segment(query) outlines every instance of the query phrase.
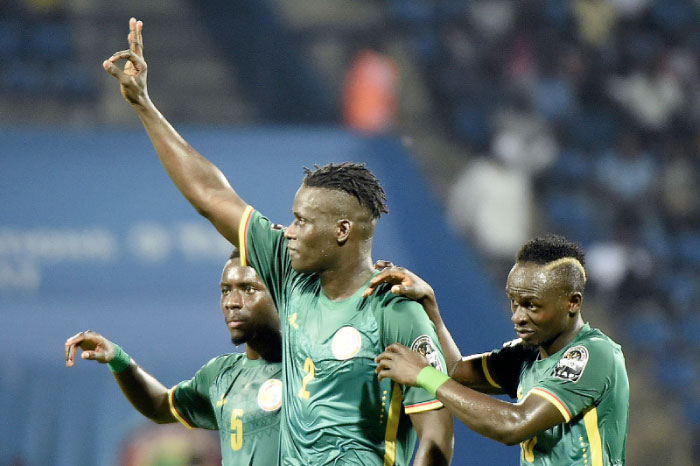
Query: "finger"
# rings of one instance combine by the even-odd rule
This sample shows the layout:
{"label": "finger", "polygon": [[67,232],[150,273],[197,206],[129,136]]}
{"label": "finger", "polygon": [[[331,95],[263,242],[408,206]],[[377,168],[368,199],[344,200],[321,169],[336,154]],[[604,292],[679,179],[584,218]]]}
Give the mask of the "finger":
{"label": "finger", "polygon": [[379,285],[383,283],[387,283],[391,280],[391,276],[389,271],[385,269],[377,275],[371,279],[369,284],[365,291],[363,292],[362,296],[367,297],[373,293]]}
{"label": "finger", "polygon": [[393,343],[385,348],[385,353],[398,353],[400,350],[402,346],[401,344],[397,343]]}
{"label": "finger", "polygon": [[120,51],[115,53],[107,60],[113,64],[123,59],[129,60],[137,71],[141,71],[145,70],[147,66],[145,61],[142,56],[133,52],[132,50],[128,49],[129,50]]}
{"label": "finger", "polygon": [[83,351],[81,355],[82,360],[83,359],[92,360],[96,360],[101,361],[105,360],[105,353],[102,351]]}
{"label": "finger", "polygon": [[381,381],[387,378],[391,378],[391,369],[389,368],[382,368],[381,370],[377,370],[378,380]]}
{"label": "finger", "polygon": [[374,268],[380,270],[387,268],[393,267],[394,266],[392,262],[387,260],[380,260],[382,259],[375,261]]}
{"label": "finger", "polygon": [[391,354],[387,353],[388,352],[384,352],[380,354],[375,358],[375,362],[379,364],[383,361],[388,360],[389,360],[392,358]]}
{"label": "finger", "polygon": [[130,20],[129,25],[130,31],[128,35],[128,40],[130,51],[138,55],[142,55],[143,47],[142,42],[140,38],[140,30],[142,27],[142,22],[136,20],[133,16]]}
{"label": "finger", "polygon": [[74,364],[75,360],[75,356],[79,347],[79,343],[75,343],[66,347],[66,366],[71,368]]}
{"label": "finger", "polygon": [[143,57],[143,53],[144,45],[142,33],[143,27],[143,22],[139,20],[136,25],[137,41],[139,46],[138,55],[142,57]]}
{"label": "finger", "polygon": [[[127,77],[121,69],[113,63],[117,60],[113,60],[114,56],[115,55],[111,55],[113,56],[102,62],[102,68],[104,68],[106,72],[118,79],[120,83],[125,82]],[[117,58],[118,61],[122,58]]]}

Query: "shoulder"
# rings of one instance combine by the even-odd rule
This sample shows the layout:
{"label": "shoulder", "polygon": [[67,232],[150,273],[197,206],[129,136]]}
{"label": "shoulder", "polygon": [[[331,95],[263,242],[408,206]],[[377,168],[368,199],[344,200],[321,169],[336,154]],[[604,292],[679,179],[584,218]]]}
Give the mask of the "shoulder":
{"label": "shoulder", "polygon": [[244,353],[229,353],[227,354],[221,355],[211,359],[206,364],[202,366],[198,372],[198,375],[205,374],[213,378],[228,368],[237,366],[245,355]]}
{"label": "shoulder", "polygon": [[388,285],[381,285],[373,295],[376,302],[377,311],[381,312],[385,319],[396,319],[427,318],[422,306],[417,302],[403,296],[392,293]]}
{"label": "shoulder", "polygon": [[599,331],[595,331],[574,342],[571,346],[565,349],[557,361],[553,371],[555,377],[575,382],[582,378],[599,377],[615,372],[617,368],[624,368],[624,361],[620,350],[620,346]]}
{"label": "shoulder", "polygon": [[622,353],[621,346],[606,335],[600,330],[592,327],[588,332],[579,339],[572,347],[580,346],[586,349],[591,357],[603,360],[616,360],[622,358]]}

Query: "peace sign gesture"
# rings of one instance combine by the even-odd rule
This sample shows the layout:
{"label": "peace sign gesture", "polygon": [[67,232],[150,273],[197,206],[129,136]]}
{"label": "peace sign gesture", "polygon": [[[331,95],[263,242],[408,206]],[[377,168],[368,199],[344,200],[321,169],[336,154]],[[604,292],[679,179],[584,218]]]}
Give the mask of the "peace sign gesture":
{"label": "peace sign gesture", "polygon": [[[142,36],[143,22],[139,21],[132,17],[129,22],[129,32],[128,37],[129,49],[115,53],[109,58],[103,62],[103,66],[106,71],[119,80],[122,94],[127,101],[133,105],[143,105],[149,101],[147,90],[147,65],[143,57],[143,40]],[[123,70],[114,64],[123,59],[127,60]]]}

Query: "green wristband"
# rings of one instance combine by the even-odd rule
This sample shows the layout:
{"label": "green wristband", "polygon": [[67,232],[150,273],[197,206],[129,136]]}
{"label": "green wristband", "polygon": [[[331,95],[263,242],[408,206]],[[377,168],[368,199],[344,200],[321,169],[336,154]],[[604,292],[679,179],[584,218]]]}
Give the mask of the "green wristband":
{"label": "green wristband", "polygon": [[110,370],[114,373],[118,373],[122,372],[129,366],[131,361],[131,357],[118,345],[114,343],[115,350],[115,354],[113,359],[107,364]]}
{"label": "green wristband", "polygon": [[439,387],[443,385],[450,377],[431,366],[427,366],[419,372],[416,382],[418,386],[425,389],[435,397]]}

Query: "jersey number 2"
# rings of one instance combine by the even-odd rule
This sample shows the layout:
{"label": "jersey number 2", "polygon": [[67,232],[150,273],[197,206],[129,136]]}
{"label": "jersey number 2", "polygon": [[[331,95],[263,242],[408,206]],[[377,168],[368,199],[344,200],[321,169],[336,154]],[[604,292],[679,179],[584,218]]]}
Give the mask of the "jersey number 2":
{"label": "jersey number 2", "polygon": [[309,399],[310,393],[306,388],[308,383],[312,381],[315,375],[315,366],[313,362],[310,358],[306,358],[304,365],[304,371],[307,372],[302,381],[302,385],[297,395],[303,399]]}
{"label": "jersey number 2", "polygon": [[240,418],[243,414],[243,409],[232,409],[231,426],[231,433],[230,437],[231,447],[234,451],[238,451],[242,448],[243,440],[243,424]]}

